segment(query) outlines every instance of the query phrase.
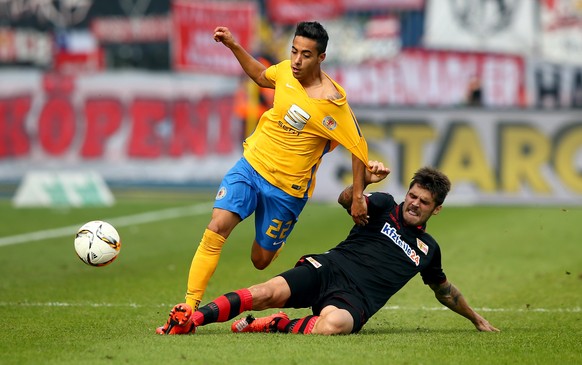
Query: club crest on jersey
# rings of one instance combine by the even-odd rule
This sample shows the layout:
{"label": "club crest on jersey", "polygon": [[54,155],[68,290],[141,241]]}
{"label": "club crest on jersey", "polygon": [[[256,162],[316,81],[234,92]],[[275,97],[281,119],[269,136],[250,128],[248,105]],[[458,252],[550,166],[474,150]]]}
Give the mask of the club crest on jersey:
{"label": "club crest on jersey", "polygon": [[330,130],[334,130],[337,126],[337,122],[330,116],[326,116],[323,121],[323,125],[328,129]]}
{"label": "club crest on jersey", "polygon": [[423,241],[418,238],[417,239],[417,246],[426,256],[428,253],[429,249],[428,245],[423,242]]}
{"label": "club crest on jersey", "polygon": [[226,187],[222,186],[218,191],[215,198],[216,200],[220,200],[224,198],[227,194],[227,191]]}
{"label": "club crest on jersey", "polygon": [[303,130],[307,122],[311,116],[305,111],[294,103],[289,109],[286,114],[284,118],[285,121],[296,130]]}

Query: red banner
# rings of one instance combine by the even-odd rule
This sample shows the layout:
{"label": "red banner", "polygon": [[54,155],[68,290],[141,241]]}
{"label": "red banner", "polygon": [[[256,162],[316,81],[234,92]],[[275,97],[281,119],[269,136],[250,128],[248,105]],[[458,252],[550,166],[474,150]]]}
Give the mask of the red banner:
{"label": "red banner", "polygon": [[88,74],[43,74],[37,71],[13,70],[9,72],[0,72],[0,166],[0,180],[7,181],[20,179],[27,171],[39,169],[96,170],[109,181],[141,180],[146,181],[216,181],[240,157],[243,123],[234,113],[234,96],[232,92],[239,78],[195,75],[155,75],[137,72]]}
{"label": "red banner", "polygon": [[345,10],[405,10],[403,9],[412,10],[419,10],[423,9],[425,4],[425,0],[342,0],[343,5]]}
{"label": "red banner", "polygon": [[248,51],[252,53],[253,38],[256,32],[254,28],[258,17],[256,4],[252,2],[204,2],[176,1],[173,3],[172,28],[173,63],[174,69],[185,71],[199,71],[233,75],[243,73],[240,65],[229,49],[213,40],[214,29],[218,26],[224,26],[228,27],[237,41]]}
{"label": "red banner", "polygon": [[55,71],[62,73],[90,73],[105,70],[105,56],[102,49],[97,49],[90,52],[75,53],[63,52],[59,52],[55,54],[53,67]]}
{"label": "red banner", "polygon": [[166,16],[151,16],[147,17],[131,17],[127,18],[121,17],[105,17],[95,18],[91,23],[91,30],[95,38],[102,43],[127,43],[150,42],[167,42],[169,30],[169,18]]}
{"label": "red banner", "polygon": [[481,83],[482,105],[490,107],[509,107],[524,106],[525,100],[524,60],[519,56],[469,52],[452,52],[417,49],[404,51],[398,56],[388,62],[377,62],[355,66],[339,66],[328,71],[347,90],[349,102],[353,105],[459,106],[466,104],[471,80],[477,78]]}
{"label": "red banner", "polygon": [[294,24],[303,21],[330,19],[339,16],[343,11],[342,0],[318,0],[317,2],[310,0],[267,0],[266,4],[269,17],[273,21],[277,23],[288,24]]}

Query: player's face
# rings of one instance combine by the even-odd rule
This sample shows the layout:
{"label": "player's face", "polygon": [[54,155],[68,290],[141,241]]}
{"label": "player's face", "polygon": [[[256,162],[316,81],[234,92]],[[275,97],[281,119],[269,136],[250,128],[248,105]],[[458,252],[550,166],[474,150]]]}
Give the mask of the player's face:
{"label": "player's face", "polygon": [[441,205],[437,206],[432,195],[428,190],[421,187],[417,184],[414,184],[408,191],[405,198],[403,206],[403,216],[404,220],[407,225],[416,226],[422,225],[427,222],[430,217],[439,213],[442,207]]}
{"label": "player's face", "polygon": [[325,57],[325,53],[319,55],[316,46],[316,41],[302,36],[294,36],[290,57],[292,72],[295,78],[301,81],[314,76],[314,71],[318,71],[321,63]]}

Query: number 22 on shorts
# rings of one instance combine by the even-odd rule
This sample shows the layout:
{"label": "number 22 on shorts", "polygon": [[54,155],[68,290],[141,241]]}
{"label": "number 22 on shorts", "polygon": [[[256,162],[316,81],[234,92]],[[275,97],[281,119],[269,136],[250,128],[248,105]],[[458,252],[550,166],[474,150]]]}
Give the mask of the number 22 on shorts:
{"label": "number 22 on shorts", "polygon": [[286,234],[287,232],[291,227],[293,221],[291,220],[284,223],[280,220],[276,219],[271,220],[274,224],[269,226],[269,227],[265,233],[270,237],[274,239],[282,239],[286,238]]}

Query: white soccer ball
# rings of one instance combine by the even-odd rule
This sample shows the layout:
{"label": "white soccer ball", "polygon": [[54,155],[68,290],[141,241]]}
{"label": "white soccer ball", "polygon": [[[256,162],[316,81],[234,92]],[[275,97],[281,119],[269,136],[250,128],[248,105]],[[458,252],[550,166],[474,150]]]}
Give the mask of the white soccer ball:
{"label": "white soccer ball", "polygon": [[121,247],[121,242],[120,237],[116,229],[110,224],[103,221],[95,220],[85,224],[78,229],[74,242],[75,250],[79,258],[85,263],[92,266],[104,266],[109,264],[117,258]]}

